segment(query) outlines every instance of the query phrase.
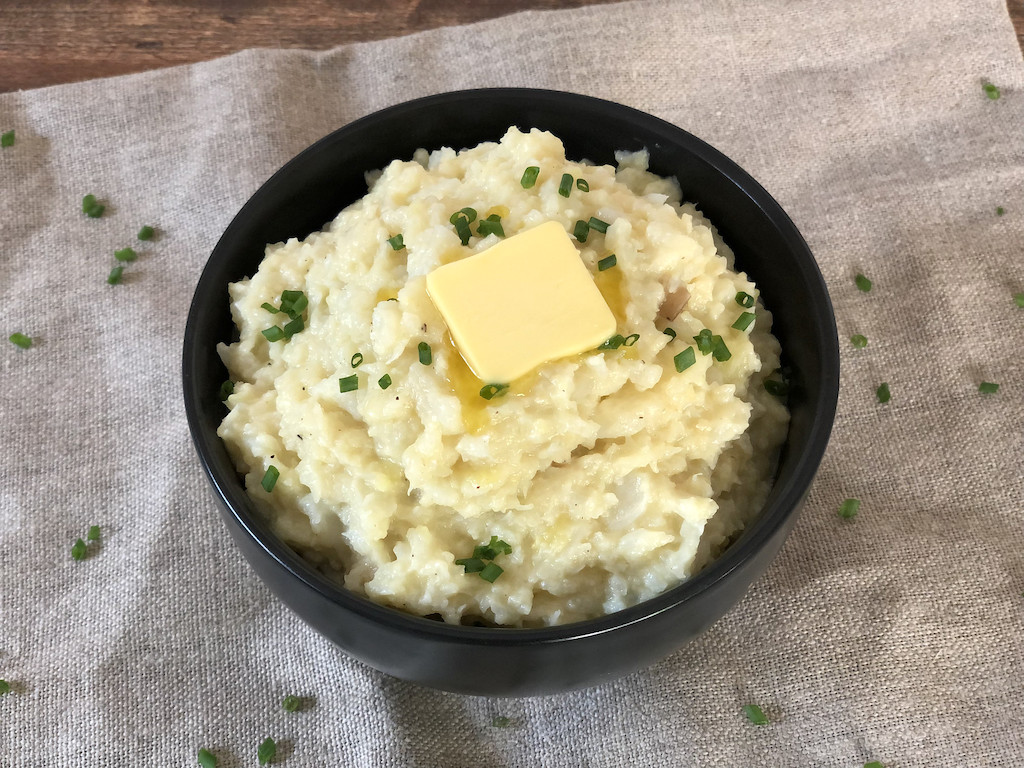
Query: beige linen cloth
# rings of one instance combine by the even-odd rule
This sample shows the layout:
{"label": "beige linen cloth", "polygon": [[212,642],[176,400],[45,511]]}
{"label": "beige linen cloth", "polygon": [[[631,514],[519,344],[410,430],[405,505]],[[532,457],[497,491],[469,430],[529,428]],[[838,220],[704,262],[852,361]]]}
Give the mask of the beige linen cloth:
{"label": "beige linen cloth", "polygon": [[[204,746],[227,768],[257,765],[256,746],[269,735],[279,742],[277,763],[290,766],[860,766],[875,760],[887,766],[1024,766],[1024,480],[1022,474],[1024,313],[1011,298],[1024,290],[1024,67],[1003,0],[655,1],[532,14],[323,52],[255,50],[200,65],[0,96],[0,132],[16,129],[15,146],[0,149],[1,330],[32,336],[32,349],[0,344],[3,463],[0,502],[0,677],[13,686],[0,700],[0,766],[190,766]],[[209,252],[237,209],[276,168],[321,136],[370,111],[414,97],[452,89],[501,85],[564,89],[619,101],[674,122],[724,151],[759,179],[793,216],[820,263],[835,305],[842,346],[842,389],[832,442],[806,506],[781,555],[738,606],[696,641],[652,668],[595,689],[547,698],[508,700],[450,695],[403,683],[357,664],[297,620],[256,578],[229,539],[189,441],[180,392],[179,353],[190,296]],[[115,248],[138,249],[121,286],[106,285]],[[94,523],[103,529],[86,560],[73,562],[69,547]],[[86,192],[108,203],[103,218],[87,219],[79,208]],[[754,726],[741,713],[746,703],[761,704],[771,723]],[[863,501],[856,519],[839,519],[836,508],[848,496]],[[288,693],[308,699],[300,713],[281,710]],[[134,240],[144,223],[158,228],[154,242]],[[854,286],[859,271],[875,282],[869,294]],[[879,405],[874,391],[885,380],[892,402]],[[981,380],[1000,384],[997,394],[979,394]],[[869,346],[855,350],[850,335],[867,335]],[[985,95],[986,81],[1002,89],[998,101]]]}

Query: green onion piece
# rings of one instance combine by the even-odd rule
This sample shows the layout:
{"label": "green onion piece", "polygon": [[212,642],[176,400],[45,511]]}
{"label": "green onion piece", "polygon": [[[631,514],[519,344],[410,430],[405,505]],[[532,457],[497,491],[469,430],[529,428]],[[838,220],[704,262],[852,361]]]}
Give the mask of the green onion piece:
{"label": "green onion piece", "polygon": [[1005,210],[1002,206],[998,206],[996,209],[996,215],[998,216],[1002,216],[1005,214]]}
{"label": "green onion piece", "polygon": [[269,303],[265,302],[261,304],[261,308],[273,314],[275,314],[282,311]]}
{"label": "green onion piece", "polygon": [[83,197],[82,204],[82,210],[88,217],[95,218],[101,217],[105,209],[105,205],[99,203],[94,195],[88,194]]}
{"label": "green onion piece", "polygon": [[617,258],[615,254],[612,254],[598,261],[598,271],[605,271],[617,265]]}
{"label": "green onion piece", "polygon": [[485,563],[479,558],[471,557],[473,558],[468,558],[458,559],[454,561],[456,565],[464,566],[464,573],[480,573],[485,567]]}
{"label": "green onion piece", "polygon": [[886,768],[881,762],[876,761],[872,761],[864,764],[863,768]]}
{"label": "green onion piece", "polygon": [[673,357],[676,372],[682,372],[691,366],[695,363],[695,351],[692,346],[688,346],[687,348]]}
{"label": "green onion piece", "polygon": [[473,558],[484,560],[492,560],[501,554],[511,554],[512,550],[510,545],[497,537],[496,535],[492,535],[488,544],[483,545],[479,545],[474,548]]}
{"label": "green onion piece", "polygon": [[272,492],[279,478],[280,474],[279,470],[273,465],[269,465],[261,481],[261,484],[264,490],[268,493]]}
{"label": "green onion piece", "polygon": [[257,753],[258,761],[260,765],[265,765],[271,761],[276,755],[277,746],[273,739],[269,737],[258,746]]}
{"label": "green onion piece", "polygon": [[576,188],[583,192],[590,192],[589,183],[584,179],[580,178],[576,180]]}
{"label": "green onion piece", "polygon": [[600,345],[597,350],[601,350],[618,349],[624,343],[625,339],[622,335],[616,334],[611,337]]}
{"label": "green onion piece", "polygon": [[287,314],[294,319],[304,311],[308,305],[308,299],[302,290],[284,290],[281,296],[281,311]]}
{"label": "green onion piece", "polygon": [[382,390],[386,390],[392,384],[392,380],[389,374],[385,374],[378,379],[378,385]]}
{"label": "green onion piece", "polygon": [[32,346],[32,342],[31,338],[24,334],[16,331],[9,336],[9,340],[18,347],[26,350]]}
{"label": "green onion piece", "polygon": [[760,706],[753,704],[743,705],[743,712],[744,714],[750,722],[756,725],[765,725],[769,722]]}
{"label": "green onion piece", "polygon": [[198,750],[198,764],[203,768],[216,768],[217,764],[217,758],[210,752],[204,748]]}
{"label": "green onion piece", "polygon": [[454,222],[456,232],[458,235],[463,246],[468,245],[472,234],[469,225],[469,221],[464,217],[460,215]]}
{"label": "green onion piece", "polygon": [[570,195],[573,181],[573,177],[569,173],[564,173],[561,178],[558,190],[558,194],[567,199]]}
{"label": "green onion piece", "polygon": [[430,365],[432,362],[432,351],[430,346],[427,342],[423,341],[418,344],[418,354],[419,362],[423,365]]}
{"label": "green onion piece", "polygon": [[868,343],[868,339],[864,336],[859,334],[856,334],[850,337],[850,341],[855,348],[862,348],[866,347]]}
{"label": "green onion piece", "polygon": [[304,328],[304,321],[301,316],[297,316],[284,325],[282,330],[285,337],[289,338],[296,333],[301,332]]}
{"label": "green onion piece", "polygon": [[636,344],[640,337],[639,334],[634,333],[626,336],[623,342],[623,346],[630,347]]}
{"label": "green onion piece", "polygon": [[712,352],[714,359],[720,362],[724,362],[730,359],[732,355],[728,349],[721,336],[715,335],[713,338],[713,347]]}
{"label": "green onion piece", "polygon": [[590,228],[600,233],[605,234],[609,226],[609,224],[595,217],[591,217],[588,222]]}
{"label": "green onion piece", "polygon": [[505,394],[509,388],[509,384],[488,384],[481,388],[479,392],[480,396],[486,400],[490,400],[498,396]]}
{"label": "green onion piece", "polygon": [[86,537],[87,541],[98,541],[100,538],[100,528],[97,524],[89,527]]}
{"label": "green onion piece", "polygon": [[76,561],[80,561],[85,558],[87,551],[87,547],[84,541],[79,537],[74,543],[71,549],[71,556]]}
{"label": "green onion piece", "polygon": [[872,287],[872,281],[862,274],[858,273],[855,277],[855,281],[857,288],[864,292],[869,292]]}
{"label": "green onion piece", "polygon": [[732,328],[742,331],[745,331],[755,319],[755,313],[749,312],[745,312],[740,314],[736,321],[732,324]]}
{"label": "green onion piece", "polygon": [[15,130],[9,130],[0,135],[0,147],[6,148],[7,147],[13,146],[15,138]]}
{"label": "green onion piece", "polygon": [[508,727],[511,723],[510,718],[503,716],[496,716],[492,718],[491,723],[492,727],[500,728],[504,728]]}
{"label": "green onion piece", "polygon": [[155,233],[155,229],[151,226],[147,225],[142,226],[137,234],[137,239],[141,241],[148,241],[152,239]]}
{"label": "green onion piece", "polygon": [[122,266],[115,266],[108,275],[107,279],[107,283],[111,285],[116,285],[120,283],[122,279],[124,267]]}
{"label": "green onion piece", "polygon": [[0,695],[8,694],[11,690],[11,686],[6,680],[0,679]]}
{"label": "green onion piece", "polygon": [[301,700],[299,697],[292,695],[287,695],[282,702],[282,708],[288,712],[294,712],[299,710],[301,706]]}
{"label": "green onion piece", "polygon": [[888,383],[883,383],[876,389],[876,395],[879,403],[886,403],[890,401],[891,397],[890,389]]}
{"label": "green onion piece", "polygon": [[495,234],[503,238],[505,234],[498,214],[493,214],[479,222],[477,231],[480,236],[484,237],[490,234]]}
{"label": "green onion piece", "polygon": [[114,253],[115,258],[119,261],[126,262],[130,262],[136,260],[137,254],[134,249],[129,247],[124,249],[116,250]]}
{"label": "green onion piece", "polygon": [[981,382],[979,386],[979,392],[983,394],[994,394],[998,391],[999,387],[999,383],[985,382]]}
{"label": "green onion piece", "polygon": [[538,166],[530,166],[525,169],[520,181],[521,185],[524,189],[532,188],[535,184],[538,178],[540,170]]}
{"label": "green onion piece", "polygon": [[357,390],[358,388],[358,374],[352,374],[348,376],[339,378],[339,389],[340,393],[345,393]]}
{"label": "green onion piece", "polygon": [[234,392],[234,382],[230,380],[226,380],[221,386],[219,392],[220,401],[225,402]]}
{"label": "green onion piece", "polygon": [[357,352],[351,357],[350,363],[353,368],[357,368],[364,360],[364,356],[359,352]]}
{"label": "green onion piece", "polygon": [[494,562],[490,562],[481,570],[479,574],[481,578],[490,583],[492,583],[503,573],[503,569]]}
{"label": "green onion piece", "polygon": [[1024,308],[1024,293],[1018,293],[1013,296],[1014,302],[1018,308]]}
{"label": "green onion piece", "polygon": [[710,354],[714,347],[713,337],[712,332],[708,329],[704,327],[697,336],[692,337],[696,344],[698,350],[704,355]]}
{"label": "green onion piece", "polygon": [[674,329],[670,327],[666,327],[662,332],[666,335],[670,337],[670,339],[674,339],[678,336]]}
{"label": "green onion piece", "polygon": [[273,326],[262,331],[261,332],[269,342],[277,342],[285,337],[284,331],[279,327]]}
{"label": "green onion piece", "polygon": [[736,294],[735,299],[736,303],[745,308],[750,308],[754,306],[755,300],[753,296],[745,292],[741,291]]}
{"label": "green onion piece", "polygon": [[405,247],[403,234],[399,234],[392,237],[387,240],[388,244],[392,247],[393,250],[398,251],[404,249]]}
{"label": "green onion piece", "polygon": [[573,234],[579,243],[585,243],[588,237],[590,228],[587,222],[578,219],[575,223],[573,230]]}
{"label": "green onion piece", "polygon": [[991,83],[985,83],[983,86],[984,91],[990,100],[998,100],[1001,95],[1000,91],[998,87]]}
{"label": "green onion piece", "polygon": [[853,498],[848,498],[843,501],[840,506],[837,513],[841,518],[848,519],[855,517],[858,512],[861,503],[860,500]]}
{"label": "green onion piece", "polygon": [[455,224],[458,218],[465,218],[469,224],[476,220],[478,213],[473,207],[464,207],[450,216],[450,223]]}
{"label": "green onion piece", "polygon": [[764,389],[770,394],[776,397],[784,397],[788,394],[789,386],[787,382],[774,379],[765,379],[763,383]]}

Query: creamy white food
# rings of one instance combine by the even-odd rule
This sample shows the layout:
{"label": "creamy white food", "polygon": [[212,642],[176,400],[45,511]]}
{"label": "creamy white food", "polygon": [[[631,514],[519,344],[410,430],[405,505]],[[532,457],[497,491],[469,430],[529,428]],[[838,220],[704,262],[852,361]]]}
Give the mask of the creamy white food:
{"label": "creamy white food", "polygon": [[[367,196],[342,211],[324,231],[270,246],[256,275],[230,286],[231,310],[241,336],[219,350],[235,384],[220,431],[248,487],[284,540],[347,587],[387,606],[456,623],[480,621],[505,626],[549,626],[607,614],[652,597],[694,575],[720,551],[760,509],[771,485],[774,461],[789,424],[786,409],[762,384],[779,366],[779,345],[770,332],[771,314],[760,304],[744,309],[736,294],[759,295],[755,284],[732,268],[732,253],[694,206],[681,203],[678,184],[646,172],[647,153],[621,154],[618,168],[567,161],[561,141],[546,132],[512,130],[501,141],[458,152],[446,148],[392,163],[372,178]],[[609,224],[605,235],[592,229],[578,252],[616,317],[617,333],[636,343],[549,361],[512,383],[503,395],[486,401],[426,291],[426,276],[437,267],[496,245],[499,235],[474,236],[464,246],[449,217],[464,207],[499,215],[506,237],[555,220],[572,233],[575,222],[593,217]],[[262,307],[279,306],[284,290],[302,291],[308,299],[301,332],[271,343],[261,331],[289,320]],[[504,571],[491,583],[457,563],[494,536],[512,548],[492,559]],[[731,356],[701,353],[694,339],[705,329],[720,337]],[[589,192],[557,193],[564,172],[589,183]],[[525,190],[519,180],[530,165],[541,169],[535,186]],[[692,347],[694,363],[678,373],[675,357]],[[280,476],[269,494],[260,483],[272,465]],[[745,331],[732,327],[744,311],[757,317]],[[342,393],[339,381],[355,375],[359,388]],[[599,272],[598,262],[615,253],[616,266]],[[422,341],[432,350],[429,365],[419,361]],[[400,233],[405,246],[399,251],[388,242]]]}

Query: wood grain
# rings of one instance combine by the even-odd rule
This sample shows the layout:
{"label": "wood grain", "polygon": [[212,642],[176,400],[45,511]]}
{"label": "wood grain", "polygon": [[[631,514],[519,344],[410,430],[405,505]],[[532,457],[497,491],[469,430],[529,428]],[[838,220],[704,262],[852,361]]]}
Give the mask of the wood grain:
{"label": "wood grain", "polygon": [[[419,0],[0,0],[0,92],[45,86],[205,60],[253,47],[324,49],[346,43],[387,38],[423,30],[499,17],[518,10],[578,7],[613,1],[609,0]],[[1006,0],[1021,45],[1024,49],[1024,0]]]}

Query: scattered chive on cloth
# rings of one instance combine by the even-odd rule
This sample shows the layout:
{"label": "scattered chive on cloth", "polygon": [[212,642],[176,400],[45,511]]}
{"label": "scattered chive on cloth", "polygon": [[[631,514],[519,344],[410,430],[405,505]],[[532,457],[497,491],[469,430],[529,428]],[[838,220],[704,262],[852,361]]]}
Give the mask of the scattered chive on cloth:
{"label": "scattered chive on cloth", "polygon": [[[1024,291],[1024,65],[1003,0],[854,0],[834,7],[808,0],[641,2],[528,14],[321,52],[258,50],[192,66],[0,96],[0,132],[16,130],[17,142],[0,150],[0,218],[3,337],[23,332],[33,344],[0,347],[0,421],[6,446],[0,504],[0,680],[0,764],[42,766],[195,765],[201,748],[227,766],[256,765],[258,745],[272,738],[276,764],[291,766],[740,766],[1013,766],[1024,764],[1024,370],[1024,312],[1012,298]],[[842,343],[842,389],[832,442],[804,510],[779,558],[739,604],[702,637],[652,668],[594,689],[554,697],[517,700],[466,697],[417,688],[354,663],[300,622],[258,581],[229,539],[190,444],[180,393],[180,346],[192,291],[209,252],[237,210],[272,172],[313,141],[363,114],[413,97],[483,85],[544,87],[600,96],[651,112],[704,138],[745,167],[782,203],[806,237],[829,284]],[[70,548],[94,524],[103,530],[76,562]],[[106,207],[97,219],[81,211],[86,193]],[[855,517],[837,513],[846,498],[861,501]],[[282,709],[284,696],[301,697],[301,711]],[[119,263],[112,253],[131,247],[138,258]],[[882,405],[874,393],[885,381],[892,398]],[[143,225],[156,228],[151,241],[136,238]],[[857,288],[857,273],[871,280],[869,293]]]}

